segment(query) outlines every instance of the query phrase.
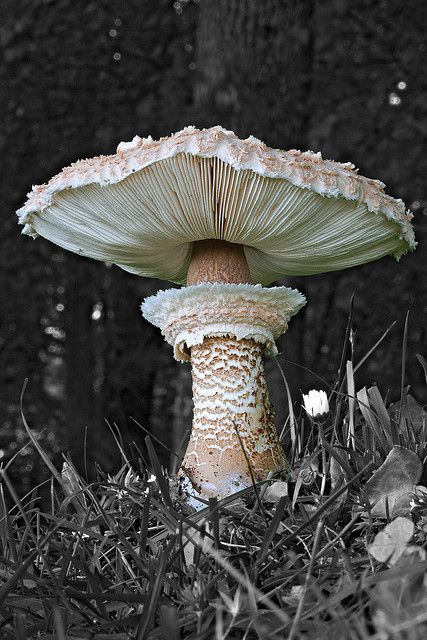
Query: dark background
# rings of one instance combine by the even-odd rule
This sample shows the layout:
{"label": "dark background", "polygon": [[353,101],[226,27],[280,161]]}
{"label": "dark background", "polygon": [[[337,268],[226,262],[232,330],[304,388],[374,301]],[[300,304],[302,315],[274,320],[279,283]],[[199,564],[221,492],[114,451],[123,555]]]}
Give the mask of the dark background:
{"label": "dark background", "polygon": [[[325,158],[354,162],[362,174],[385,181],[391,195],[402,198],[414,212],[419,249],[396,264],[392,258],[335,274],[283,280],[306,294],[310,303],[292,321],[287,335],[279,341],[279,361],[289,379],[297,412],[303,390],[327,387],[336,376],[351,296],[355,292],[355,354],[360,359],[395,319],[397,325],[357,374],[357,387],[376,382],[392,401],[399,394],[403,324],[407,309],[411,310],[406,379],[421,404],[427,403],[425,381],[415,353],[427,354],[425,320],[427,308],[426,265],[427,165],[426,4],[417,0],[180,0],[1,0],[0,59],[1,246],[0,251],[0,443],[4,462],[27,441],[20,417],[19,399],[25,377],[30,379],[23,403],[27,420],[58,465],[62,451],[69,451],[78,469],[83,470],[85,453],[90,471],[95,460],[112,472],[120,462],[108,424],[116,427],[129,450],[133,441],[142,449],[143,433],[134,420],[174,448],[191,422],[191,386],[188,366],[173,362],[172,351],[156,329],[140,318],[139,301],[168,284],[129,275],[122,270],[69,254],[43,240],[21,236],[14,212],[23,202],[31,184],[43,182],[77,158],[114,152],[118,143],[135,135],[160,137],[191,124],[208,127],[219,123],[242,137],[252,134],[277,147],[321,150]],[[28,447],[10,470],[23,491],[43,477],[42,464]],[[277,364],[271,359],[266,365],[279,425],[287,417],[284,390]],[[166,465],[167,450],[159,446],[158,451]]]}

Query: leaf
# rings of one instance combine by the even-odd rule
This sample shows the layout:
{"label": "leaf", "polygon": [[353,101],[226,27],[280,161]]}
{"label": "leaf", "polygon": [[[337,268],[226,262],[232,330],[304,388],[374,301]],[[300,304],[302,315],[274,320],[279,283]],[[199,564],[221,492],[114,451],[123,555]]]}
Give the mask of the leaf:
{"label": "leaf", "polygon": [[401,401],[391,404],[388,411],[392,419],[393,419],[397,422],[399,415],[407,419],[414,432],[418,433],[422,430],[425,419],[426,419],[427,413],[423,408],[411,394],[407,394],[402,407]]}
{"label": "leaf", "polygon": [[368,389],[368,393],[370,404],[382,426],[389,430],[391,426],[390,417],[388,413],[385,405],[377,386],[373,386]]}
{"label": "leaf", "polygon": [[384,452],[387,452],[393,444],[390,433],[386,430],[384,430],[381,424],[377,420],[374,410],[371,408],[368,394],[365,387],[357,392],[357,397],[359,408],[367,424],[375,435],[377,442],[377,447]]}
{"label": "leaf", "polygon": [[87,516],[87,503],[83,492],[83,488],[78,474],[74,467],[67,461],[64,461],[61,473],[62,487],[65,494],[73,505],[82,520]]}
{"label": "leaf", "polygon": [[[424,616],[427,604],[427,589],[424,583],[424,571],[417,574],[398,576],[376,584],[371,592],[372,603],[376,605],[373,617],[373,623],[381,637],[396,637],[392,632],[396,627],[402,625],[402,628],[409,623],[411,629],[415,629],[414,622],[418,616]],[[395,565],[395,569],[406,568],[412,565],[413,567],[425,562],[426,554],[424,548],[409,544]]]}
{"label": "leaf", "polygon": [[282,498],[288,497],[289,494],[288,489],[288,483],[281,481],[277,481],[267,487],[263,495],[263,499],[265,502],[276,503]]}
{"label": "leaf", "polygon": [[[336,456],[332,455],[330,461],[331,495],[338,489],[345,484],[345,476],[343,468],[336,458],[340,459],[340,455],[336,446],[333,449]],[[348,496],[348,491],[344,491],[337,499],[332,510],[327,517],[327,521],[331,523],[335,522],[339,515],[340,511]]]}
{"label": "leaf", "polygon": [[413,522],[409,519],[404,517],[397,517],[391,522],[381,531],[376,535],[372,544],[368,546],[368,552],[377,560],[381,562],[387,562],[391,565],[395,564],[404,552],[408,543],[412,537],[415,529]]}
{"label": "leaf", "polygon": [[384,462],[374,473],[365,486],[365,496],[372,506],[371,515],[378,517],[395,516],[408,510],[415,488],[421,477],[422,471],[422,464],[417,454],[396,444],[390,452]]}

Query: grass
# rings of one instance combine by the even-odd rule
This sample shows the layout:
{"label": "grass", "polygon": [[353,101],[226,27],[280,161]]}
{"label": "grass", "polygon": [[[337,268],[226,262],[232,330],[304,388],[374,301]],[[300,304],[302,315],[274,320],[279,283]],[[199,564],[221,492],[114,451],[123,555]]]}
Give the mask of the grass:
{"label": "grass", "polygon": [[[30,437],[50,469],[50,509],[40,510],[39,487],[20,499],[9,479],[7,466],[1,469],[0,522],[0,638],[22,640],[26,639],[87,640],[270,639],[416,640],[427,637],[427,497],[413,486],[421,480],[409,478],[410,496],[396,502],[393,473],[383,473],[384,514],[377,515],[368,481],[396,448],[410,459],[415,453],[424,464],[427,440],[426,414],[404,385],[404,358],[399,402],[388,407],[377,387],[357,391],[353,374],[362,363],[352,364],[350,320],[337,379],[329,394],[331,411],[324,422],[311,421],[301,413],[297,418],[290,395],[289,454],[293,470],[286,479],[266,481],[221,501],[212,499],[197,513],[188,505],[179,483],[162,470],[149,436],[146,440],[151,469],[133,468],[122,451],[123,465],[113,478],[99,471],[97,481],[89,485],[67,459],[61,472],[55,469],[26,426]],[[409,539],[398,526],[404,517]],[[426,363],[420,355],[420,363],[426,373]]]}

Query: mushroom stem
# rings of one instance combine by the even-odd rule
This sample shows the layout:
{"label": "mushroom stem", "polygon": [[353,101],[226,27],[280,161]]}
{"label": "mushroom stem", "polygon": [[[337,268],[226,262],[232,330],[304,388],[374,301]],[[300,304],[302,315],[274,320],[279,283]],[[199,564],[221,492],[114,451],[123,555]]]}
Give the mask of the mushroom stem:
{"label": "mushroom stem", "polygon": [[193,285],[201,283],[217,282],[220,283],[251,283],[251,277],[243,246],[225,241],[221,240],[209,239],[209,240],[194,241],[192,252],[191,259],[187,275],[187,285]]}
{"label": "mushroom stem", "polygon": [[[287,462],[275,428],[273,410],[269,400],[261,354],[263,345],[253,339],[239,339],[231,335],[206,337],[203,342],[191,348],[194,408],[193,427],[182,468],[198,491],[203,495],[226,496],[240,489],[250,486],[252,482],[266,478],[269,472],[285,468]],[[243,246],[220,240],[210,239],[194,242],[187,278],[187,285],[196,285],[202,283],[247,284],[252,281]]]}
{"label": "mushroom stem", "polygon": [[262,359],[263,352],[273,355],[278,352],[273,341],[287,330],[289,319],[305,304],[305,298],[297,291],[284,287],[263,288],[259,285],[224,283],[203,283],[192,286],[162,291],[144,301],[142,308],[145,318],[160,328],[167,341],[174,346],[175,357],[179,360],[192,360],[194,408],[193,429],[180,473],[187,476],[202,497],[218,496],[224,497],[267,477],[272,472],[287,468],[287,461],[275,429],[273,411],[269,400]]}
{"label": "mushroom stem", "polygon": [[287,461],[275,427],[273,410],[269,400],[262,360],[262,345],[254,339],[238,339],[233,336],[206,337],[202,344],[193,346],[191,352],[194,406],[193,429],[182,465],[182,469],[198,492],[205,497],[214,496],[224,497],[249,486],[255,481],[265,479],[269,473],[287,468]]}

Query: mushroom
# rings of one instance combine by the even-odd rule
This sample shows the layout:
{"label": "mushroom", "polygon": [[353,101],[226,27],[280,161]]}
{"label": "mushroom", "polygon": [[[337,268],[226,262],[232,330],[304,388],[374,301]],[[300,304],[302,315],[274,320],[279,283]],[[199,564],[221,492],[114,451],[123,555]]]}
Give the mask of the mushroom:
{"label": "mushroom", "polygon": [[397,259],[415,245],[410,212],[405,212],[404,203],[385,194],[383,183],[360,176],[352,165],[323,160],[319,153],[274,150],[252,137],[242,140],[219,126],[199,131],[192,126],[159,141],[135,137],[132,142],[120,144],[115,155],[82,160],[66,168],[45,185],[33,187],[26,204],[17,212],[25,234],[42,236],[72,252],[113,263],[135,274],[166,279],[186,287],[162,291],[144,301],[142,308],[145,318],[161,328],[179,360],[191,360],[194,402],[193,430],[180,472],[187,475],[196,491],[205,497],[228,495],[288,466],[276,431],[262,365],[263,353],[276,353],[275,339],[287,329],[289,319],[306,303],[301,293],[285,287],[262,287],[286,275],[306,275],[347,268],[392,254]]}

